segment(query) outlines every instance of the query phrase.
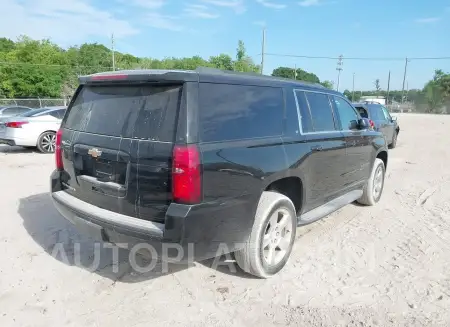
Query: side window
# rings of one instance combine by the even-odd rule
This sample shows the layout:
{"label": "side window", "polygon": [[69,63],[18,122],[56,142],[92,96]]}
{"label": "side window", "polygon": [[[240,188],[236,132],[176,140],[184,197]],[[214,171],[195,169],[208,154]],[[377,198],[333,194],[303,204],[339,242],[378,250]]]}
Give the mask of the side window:
{"label": "side window", "polygon": [[302,132],[305,133],[313,132],[314,130],[313,128],[311,115],[310,113],[308,104],[306,100],[305,92],[301,91],[295,91],[296,100],[298,105],[301,117]]}
{"label": "side window", "polygon": [[342,130],[349,130],[356,129],[357,124],[359,117],[357,113],[353,107],[349,103],[343,99],[339,97],[333,96],[332,98],[339,117],[340,123]]}
{"label": "side window", "polygon": [[315,132],[332,131],[336,129],[335,127],[332,110],[329,99],[328,94],[309,92],[305,92],[308,103],[310,108],[313,126]]}
{"label": "side window", "polygon": [[200,119],[200,137],[203,142],[207,142],[235,140],[263,137],[278,136],[282,134],[283,130],[283,119],[284,103],[282,89],[278,88],[253,86],[231,85],[222,84],[200,83],[199,89]]}
{"label": "side window", "polygon": [[381,106],[384,116],[386,120],[391,121],[392,119],[386,107],[382,106]]}
{"label": "side window", "polygon": [[59,109],[61,110],[56,110],[51,112],[50,115],[58,119],[62,119],[64,115],[65,111],[64,109]]}
{"label": "side window", "polygon": [[57,110],[55,110],[50,112],[49,111],[49,115],[55,118],[59,119],[59,115]]}
{"label": "side window", "polygon": [[377,105],[370,105],[371,118],[374,120],[379,120],[377,121],[384,120],[385,120],[385,117],[383,112],[381,108],[381,106]]}

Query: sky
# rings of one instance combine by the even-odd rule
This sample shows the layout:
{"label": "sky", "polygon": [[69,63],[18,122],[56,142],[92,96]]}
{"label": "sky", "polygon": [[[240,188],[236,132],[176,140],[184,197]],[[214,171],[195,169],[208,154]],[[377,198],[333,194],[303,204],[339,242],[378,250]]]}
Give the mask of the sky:
{"label": "sky", "polygon": [[[223,53],[235,56],[238,40],[243,40],[248,53],[257,63],[261,62],[262,45],[262,28],[266,28],[266,40],[264,73],[269,74],[278,66],[298,67],[314,73],[322,80],[330,80],[337,84],[337,58],[340,54],[344,57],[340,79],[340,90],[352,89],[354,76],[356,90],[374,90],[374,81],[379,78],[382,89],[386,89],[389,71],[391,71],[391,89],[401,89],[406,58],[423,58],[450,57],[450,0],[231,0],[1,0],[0,36],[15,39],[21,35],[27,35],[35,39],[49,39],[63,47],[89,42],[96,42],[111,46],[111,35],[114,34],[116,50],[137,56],[157,58],[200,55],[206,57]],[[450,72],[450,59],[440,60],[412,60],[408,64],[406,85],[409,89],[422,87],[433,75],[435,68]],[[329,57],[333,59],[320,59],[279,56],[275,54],[285,55]],[[354,60],[349,58],[389,58],[382,60]]]}

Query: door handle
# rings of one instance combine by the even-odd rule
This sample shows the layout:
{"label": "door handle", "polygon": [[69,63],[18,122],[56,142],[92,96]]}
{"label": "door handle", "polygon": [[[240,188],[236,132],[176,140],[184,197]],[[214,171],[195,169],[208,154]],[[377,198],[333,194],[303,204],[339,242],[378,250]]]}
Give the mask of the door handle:
{"label": "door handle", "polygon": [[311,149],[313,151],[322,151],[323,149],[323,147],[319,145],[315,146],[312,146]]}

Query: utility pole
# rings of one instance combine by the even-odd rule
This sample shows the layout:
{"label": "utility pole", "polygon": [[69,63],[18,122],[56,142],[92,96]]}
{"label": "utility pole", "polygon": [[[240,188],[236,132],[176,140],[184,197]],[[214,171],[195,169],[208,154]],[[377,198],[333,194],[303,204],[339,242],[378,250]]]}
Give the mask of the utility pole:
{"label": "utility pole", "polygon": [[296,63],[294,66],[294,80],[296,80],[297,76],[297,72]]}
{"label": "utility pole", "polygon": [[355,73],[353,73],[353,77],[352,90],[352,102],[355,102],[354,94],[355,82]]}
{"label": "utility pole", "polygon": [[405,85],[407,70],[408,62],[408,58],[406,58],[405,63],[404,74],[403,78],[402,95],[402,103],[404,103],[404,97]]}
{"label": "utility pole", "polygon": [[391,72],[389,71],[388,77],[387,92],[386,100],[386,104],[389,104],[389,100],[390,86],[390,80]]}
{"label": "utility pole", "polygon": [[409,86],[409,84],[407,80],[406,82],[406,94],[405,99],[407,103],[408,100]]}
{"label": "utility pole", "polygon": [[337,58],[339,58],[337,63],[337,67],[336,70],[338,71],[337,86],[337,91],[339,91],[340,77],[341,71],[344,69],[342,68],[343,62],[343,55],[341,55]]}
{"label": "utility pole", "polygon": [[265,51],[266,33],[266,29],[267,28],[263,27],[262,36],[262,44],[261,61],[261,74],[264,74],[264,70],[265,56]]}
{"label": "utility pole", "polygon": [[115,52],[114,45],[115,47],[114,40],[114,34],[112,34],[111,38],[111,42],[112,58],[112,68],[114,72],[115,70]]}

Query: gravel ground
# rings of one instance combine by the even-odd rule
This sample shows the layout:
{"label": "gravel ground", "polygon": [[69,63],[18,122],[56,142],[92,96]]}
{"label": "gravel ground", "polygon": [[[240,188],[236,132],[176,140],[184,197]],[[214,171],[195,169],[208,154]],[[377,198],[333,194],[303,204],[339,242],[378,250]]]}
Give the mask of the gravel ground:
{"label": "gravel ground", "polygon": [[[391,150],[384,193],[380,202],[375,208],[350,205],[321,221],[300,229],[291,260],[280,274],[269,280],[253,279],[238,270],[235,274],[226,266],[216,269],[210,268],[212,261],[187,266],[169,265],[169,274],[158,271],[140,274],[130,268],[125,250],[121,250],[119,268],[111,264],[112,250],[102,248],[100,268],[93,272],[88,267],[94,256],[94,241],[81,235],[56,212],[48,196],[49,177],[54,165],[53,157],[18,148],[0,147],[1,214],[0,249],[0,326],[209,326],[282,326],[287,325],[310,326],[450,326],[450,166],[450,116],[398,114],[401,130],[397,149]],[[68,254],[68,261],[51,255],[56,243],[61,243]],[[75,243],[81,243],[80,261],[73,258]]]}

